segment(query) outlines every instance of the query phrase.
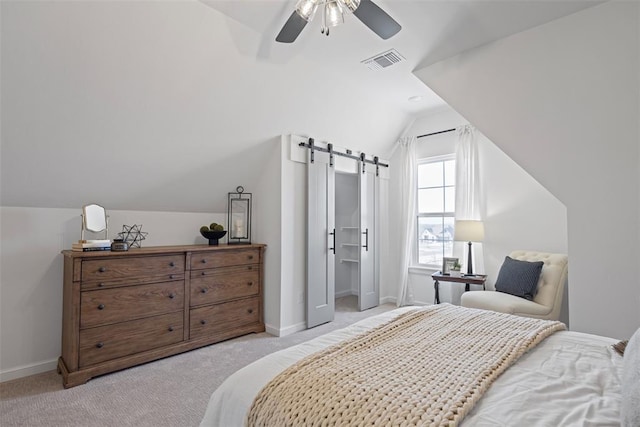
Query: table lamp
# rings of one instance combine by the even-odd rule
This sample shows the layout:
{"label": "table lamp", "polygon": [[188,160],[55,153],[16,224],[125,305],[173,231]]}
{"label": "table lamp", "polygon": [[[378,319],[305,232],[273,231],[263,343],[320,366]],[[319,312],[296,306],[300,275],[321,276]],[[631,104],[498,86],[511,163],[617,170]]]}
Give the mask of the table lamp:
{"label": "table lamp", "polygon": [[467,275],[473,275],[472,258],[472,242],[482,242],[484,238],[484,229],[483,222],[479,220],[456,220],[455,223],[454,240],[459,241],[468,241],[468,252]]}

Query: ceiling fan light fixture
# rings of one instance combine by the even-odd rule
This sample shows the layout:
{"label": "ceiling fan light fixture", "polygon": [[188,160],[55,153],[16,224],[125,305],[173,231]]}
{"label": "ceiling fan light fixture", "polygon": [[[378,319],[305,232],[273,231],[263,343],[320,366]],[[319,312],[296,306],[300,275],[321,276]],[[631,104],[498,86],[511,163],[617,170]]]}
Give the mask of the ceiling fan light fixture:
{"label": "ceiling fan light fixture", "polygon": [[322,0],[299,0],[296,5],[296,11],[304,20],[308,22],[312,20],[321,1]]}
{"label": "ceiling fan light fixture", "polygon": [[360,4],[360,0],[338,0],[342,7],[346,8],[348,10],[353,13],[357,9]]}
{"label": "ceiling fan light fixture", "polygon": [[296,6],[276,37],[276,42],[285,43],[290,43],[294,42],[306,26],[313,19],[318,8],[322,8],[322,18],[321,33],[328,36],[330,28],[344,23],[344,13],[350,12],[367,27],[385,41],[400,31],[402,27],[372,0],[296,0]]}
{"label": "ceiling fan light fixture", "polygon": [[331,0],[326,2],[324,11],[325,15],[325,23],[326,27],[334,27],[340,24],[344,23],[344,19],[342,9],[339,4],[337,0]]}

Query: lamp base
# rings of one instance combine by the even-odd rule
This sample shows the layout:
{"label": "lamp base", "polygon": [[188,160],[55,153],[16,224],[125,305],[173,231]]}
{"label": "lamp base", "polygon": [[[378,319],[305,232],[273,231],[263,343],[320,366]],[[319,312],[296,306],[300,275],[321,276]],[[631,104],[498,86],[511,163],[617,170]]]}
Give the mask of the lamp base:
{"label": "lamp base", "polygon": [[472,242],[468,242],[468,256],[467,271],[467,275],[473,275],[472,256]]}

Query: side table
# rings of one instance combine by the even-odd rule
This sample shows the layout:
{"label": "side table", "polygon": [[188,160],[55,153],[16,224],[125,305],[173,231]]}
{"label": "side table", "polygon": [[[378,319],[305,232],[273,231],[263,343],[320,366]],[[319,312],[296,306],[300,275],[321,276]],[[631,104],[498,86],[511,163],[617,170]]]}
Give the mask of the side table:
{"label": "side table", "polygon": [[432,275],[434,282],[435,295],[434,302],[436,304],[440,304],[439,291],[439,282],[465,283],[465,292],[469,291],[469,284],[479,285],[483,285],[483,290],[485,290],[486,275],[464,275],[460,277],[454,277],[447,274],[442,274],[441,272],[437,272]]}

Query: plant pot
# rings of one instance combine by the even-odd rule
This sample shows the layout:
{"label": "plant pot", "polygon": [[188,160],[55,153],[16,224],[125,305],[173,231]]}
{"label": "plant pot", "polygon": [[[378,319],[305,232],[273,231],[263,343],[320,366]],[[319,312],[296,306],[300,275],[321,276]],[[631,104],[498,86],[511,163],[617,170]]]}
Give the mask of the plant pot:
{"label": "plant pot", "polygon": [[462,277],[462,272],[459,270],[450,270],[449,274],[450,274],[451,277]]}

